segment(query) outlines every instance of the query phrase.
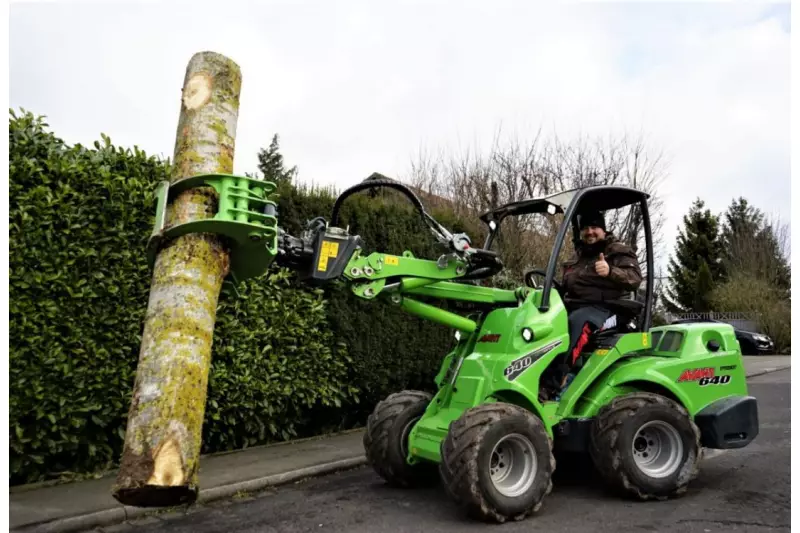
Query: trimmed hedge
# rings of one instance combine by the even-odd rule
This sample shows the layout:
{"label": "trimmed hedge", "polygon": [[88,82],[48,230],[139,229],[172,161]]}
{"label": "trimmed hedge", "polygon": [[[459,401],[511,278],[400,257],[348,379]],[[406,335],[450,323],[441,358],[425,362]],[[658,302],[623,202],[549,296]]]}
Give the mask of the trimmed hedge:
{"label": "trimmed hedge", "polygon": [[[92,148],[66,145],[50,131],[41,116],[11,112],[9,132],[10,164],[10,482],[14,484],[87,475],[113,467],[120,457],[150,285],[150,273],[143,250],[153,225],[155,184],[169,175],[169,164],[139,151],[114,147],[106,136]],[[217,313],[203,442],[203,453],[236,449],[272,441],[316,434],[361,424],[376,401],[404,387],[428,388],[451,341],[447,328],[415,319],[384,303],[358,301],[341,282],[318,290],[297,284],[292,273],[274,267],[266,275],[222,293]],[[414,211],[390,193],[373,198],[363,192],[344,203],[342,219],[366,240],[367,247],[396,253],[408,248],[419,256],[436,257],[434,243]],[[311,216],[329,216],[335,195],[329,191],[307,190],[281,183],[280,223],[295,234]],[[435,216],[456,231],[466,229],[446,213],[435,211]]]}
{"label": "trimmed hedge", "polygon": [[[150,274],[143,251],[153,224],[155,183],[168,175],[168,165],[139,151],[113,147],[107,137],[91,149],[81,146],[69,147],[47,130],[43,120],[27,113],[18,117],[12,112],[10,124],[10,474],[12,483],[30,482],[73,473],[86,473],[113,467],[120,455],[149,292]],[[294,286],[289,272],[275,270],[238,288],[242,297],[226,292],[220,298],[214,344],[204,436],[204,452],[224,450],[295,436],[312,406],[337,405],[357,398],[349,373],[349,360],[342,343],[337,343],[327,323],[326,303],[321,292]]]}
{"label": "trimmed hedge", "polygon": [[276,440],[283,440],[307,434],[315,409],[321,406],[341,408],[343,404],[358,401],[358,388],[351,385],[351,361],[344,343],[336,340],[327,322],[327,305],[321,290],[313,290],[296,284],[292,273],[284,269],[272,269],[267,275],[244,283],[237,287],[238,295],[228,291],[221,298],[216,321],[209,388],[209,394],[203,438],[203,453],[241,448]]}
{"label": "trimmed hedge", "polygon": [[26,113],[17,118],[13,111],[9,129],[10,216],[9,340],[10,350],[10,473],[12,482],[39,480],[66,471],[88,471],[111,464],[121,447],[124,414],[127,410],[148,288],[148,269],[140,254],[153,223],[147,211],[152,211],[154,183],[166,175],[166,166],[137,150],[127,152],[111,146],[107,139],[90,151],[80,146],[70,148],[46,129],[43,120]]}

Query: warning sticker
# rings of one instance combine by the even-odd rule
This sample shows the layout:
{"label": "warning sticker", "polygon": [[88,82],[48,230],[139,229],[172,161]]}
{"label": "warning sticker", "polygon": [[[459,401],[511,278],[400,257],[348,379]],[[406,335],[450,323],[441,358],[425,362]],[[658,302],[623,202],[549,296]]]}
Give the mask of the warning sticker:
{"label": "warning sticker", "polygon": [[318,264],[318,271],[323,271],[323,272],[327,270],[328,262],[328,258],[334,258],[338,255],[339,243],[335,242],[327,241],[323,240],[320,253]]}

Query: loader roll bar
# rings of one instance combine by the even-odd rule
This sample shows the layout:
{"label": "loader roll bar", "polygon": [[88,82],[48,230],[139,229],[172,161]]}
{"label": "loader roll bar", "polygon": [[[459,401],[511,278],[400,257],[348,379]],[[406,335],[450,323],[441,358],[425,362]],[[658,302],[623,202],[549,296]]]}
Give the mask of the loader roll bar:
{"label": "loader roll bar", "polygon": [[483,213],[479,218],[490,227],[484,248],[489,250],[505,217],[532,214],[555,215],[563,212],[564,220],[560,226],[546,267],[542,298],[539,307],[541,313],[549,310],[550,295],[558,265],[558,256],[571,225],[574,231],[573,240],[578,236],[576,214],[585,210],[607,211],[637,204],[641,212],[645,238],[647,271],[644,313],[641,328],[649,328],[652,321],[653,282],[654,282],[652,229],[647,201],[650,195],[640,190],[629,187],[600,185],[569,190],[543,197],[512,202]]}

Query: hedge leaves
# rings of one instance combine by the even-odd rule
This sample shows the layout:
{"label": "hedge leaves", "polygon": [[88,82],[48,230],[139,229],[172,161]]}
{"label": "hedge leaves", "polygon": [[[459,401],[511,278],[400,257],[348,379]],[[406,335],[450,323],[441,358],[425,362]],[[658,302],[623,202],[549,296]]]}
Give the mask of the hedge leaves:
{"label": "hedge leaves", "polygon": [[[168,176],[168,164],[137,149],[116,148],[104,134],[92,147],[68,146],[50,131],[44,119],[24,111],[10,114],[9,133],[10,163],[10,467],[12,484],[86,475],[115,467],[121,453],[149,291],[151,273],[143,252],[154,221],[156,183]],[[218,306],[203,441],[203,453],[228,450],[348,427],[361,423],[376,401],[404,387],[428,388],[452,340],[448,329],[413,318],[384,303],[359,301],[341,283],[317,290],[297,283],[293,273],[274,268],[260,278],[223,292]],[[398,253],[405,249],[430,257],[434,248],[416,213],[388,197],[379,202],[362,195],[346,201],[343,220],[366,239],[369,248]],[[311,216],[329,216],[334,197],[330,192],[300,190],[287,182],[281,184],[280,216],[282,225],[295,234]],[[456,230],[464,229],[443,214],[436,213]]]}

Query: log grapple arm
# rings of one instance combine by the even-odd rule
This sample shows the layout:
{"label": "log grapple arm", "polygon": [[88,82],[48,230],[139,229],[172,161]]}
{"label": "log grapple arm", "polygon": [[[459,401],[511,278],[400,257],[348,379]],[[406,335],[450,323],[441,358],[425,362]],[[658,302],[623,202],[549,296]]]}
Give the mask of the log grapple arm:
{"label": "log grapple arm", "polygon": [[[311,219],[300,236],[290,235],[279,226],[274,184],[266,181],[229,175],[215,174],[188,178],[174,183],[162,182],[159,186],[155,228],[148,243],[148,253],[152,265],[159,246],[167,239],[191,232],[205,232],[218,234],[226,238],[231,248],[230,280],[234,283],[264,274],[274,260],[277,265],[295,270],[300,280],[313,285],[319,285],[336,280],[348,280],[356,296],[371,300],[381,293],[389,293],[395,303],[404,303],[402,294],[414,293],[446,298],[489,303],[510,300],[509,291],[483,288],[471,283],[448,283],[479,280],[494,275],[504,267],[494,252],[472,247],[469,236],[459,233],[451,233],[426,212],[419,198],[404,184],[376,174],[346,190],[336,199],[329,222],[322,217]],[[410,200],[443,250],[436,260],[417,258],[409,251],[396,255],[379,252],[364,254],[363,238],[339,226],[339,214],[344,201],[357,192],[381,187],[391,188],[400,192]],[[213,187],[219,196],[218,210],[214,217],[176,225],[168,224],[170,202],[181,192],[193,187]],[[425,315],[428,310],[423,303],[408,301],[414,312],[442,322],[439,318]]]}

